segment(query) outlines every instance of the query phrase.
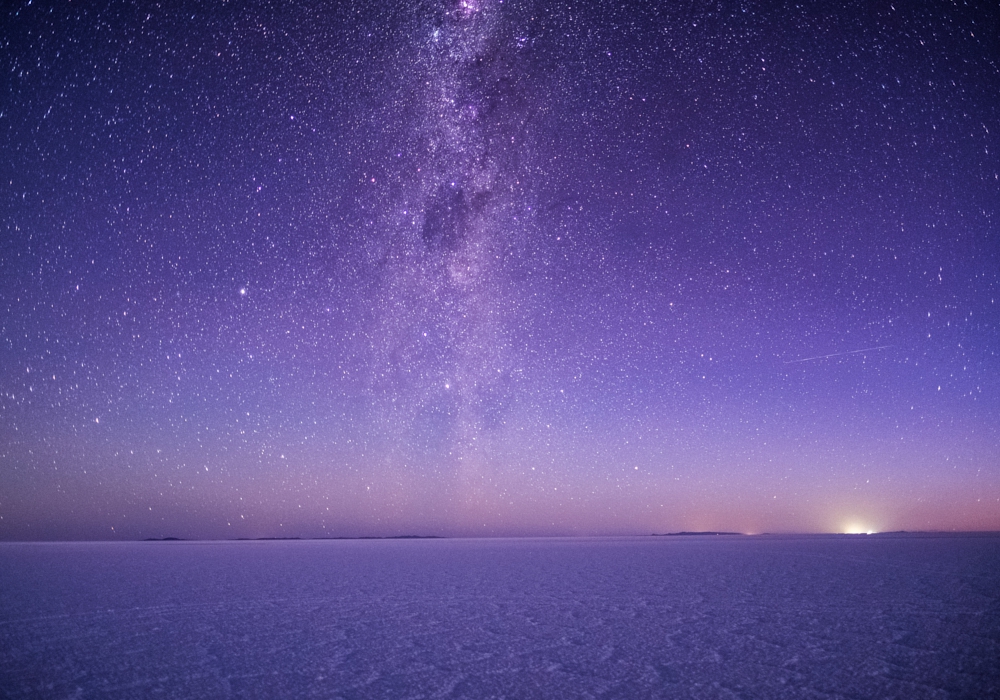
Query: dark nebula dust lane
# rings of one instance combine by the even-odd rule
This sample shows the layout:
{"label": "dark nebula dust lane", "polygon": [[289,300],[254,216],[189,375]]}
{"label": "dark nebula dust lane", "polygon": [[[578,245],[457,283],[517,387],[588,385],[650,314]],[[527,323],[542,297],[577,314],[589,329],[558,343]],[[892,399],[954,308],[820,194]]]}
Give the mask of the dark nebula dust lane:
{"label": "dark nebula dust lane", "polygon": [[18,3],[5,7],[0,32],[0,539],[388,535],[626,534],[673,531],[876,531],[1000,528],[1000,313],[998,17],[993,4],[632,4],[466,0],[455,2],[177,5]]}
{"label": "dark nebula dust lane", "polygon": [[448,12],[437,11],[413,27],[416,41],[403,69],[419,86],[404,128],[407,138],[387,195],[383,221],[376,222],[371,236],[381,240],[375,274],[381,283],[375,307],[380,332],[374,337],[373,389],[385,410],[386,429],[395,434],[400,459],[425,454],[444,472],[473,467],[460,461],[476,462],[476,438],[502,425],[515,398],[515,374],[525,359],[514,341],[525,303],[516,287],[519,261],[538,252],[529,235],[523,167],[530,155],[523,138],[525,116],[511,110],[528,105],[529,91],[513,83],[512,67],[522,61],[523,48],[512,45],[495,10],[466,7]]}

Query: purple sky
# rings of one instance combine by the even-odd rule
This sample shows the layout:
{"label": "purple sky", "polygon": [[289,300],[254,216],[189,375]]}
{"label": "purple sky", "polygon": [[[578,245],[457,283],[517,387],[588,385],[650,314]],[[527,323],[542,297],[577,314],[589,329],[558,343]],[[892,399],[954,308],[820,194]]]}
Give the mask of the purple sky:
{"label": "purple sky", "polygon": [[793,531],[1000,529],[1000,65],[1000,13],[994,3],[641,3],[457,2],[231,3],[207,9],[200,4],[42,2],[8,4],[0,34],[0,539],[87,538],[650,533],[682,530]]}

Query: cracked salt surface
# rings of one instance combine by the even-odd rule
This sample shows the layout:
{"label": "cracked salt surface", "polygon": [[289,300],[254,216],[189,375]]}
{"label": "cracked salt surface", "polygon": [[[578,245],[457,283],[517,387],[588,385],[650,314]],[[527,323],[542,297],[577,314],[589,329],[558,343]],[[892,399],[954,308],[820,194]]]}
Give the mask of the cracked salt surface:
{"label": "cracked salt surface", "polygon": [[864,537],[804,536],[479,540],[404,540],[2,544],[0,551],[0,697],[11,698],[279,698],[1000,698],[1000,536],[901,535]]}

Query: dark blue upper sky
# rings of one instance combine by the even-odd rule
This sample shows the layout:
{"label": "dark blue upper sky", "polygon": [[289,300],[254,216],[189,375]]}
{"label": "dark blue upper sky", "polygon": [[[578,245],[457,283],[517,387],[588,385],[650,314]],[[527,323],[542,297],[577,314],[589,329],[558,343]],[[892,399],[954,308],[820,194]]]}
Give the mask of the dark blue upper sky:
{"label": "dark blue upper sky", "polygon": [[639,533],[675,530],[810,531],[1000,528],[1000,140],[1000,13],[993,3],[562,3],[485,0],[401,3],[69,3],[52,1],[8,4],[0,33],[0,539],[78,538]]}

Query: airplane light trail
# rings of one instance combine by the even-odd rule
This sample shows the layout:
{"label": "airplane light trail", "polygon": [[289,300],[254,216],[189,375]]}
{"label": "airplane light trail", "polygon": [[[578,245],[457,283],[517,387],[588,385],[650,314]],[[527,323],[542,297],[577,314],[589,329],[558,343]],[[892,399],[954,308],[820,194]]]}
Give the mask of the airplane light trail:
{"label": "airplane light trail", "polygon": [[878,346],[849,351],[834,353],[825,355],[808,357],[795,360],[787,361],[783,364],[791,364],[804,362],[814,360],[824,359],[841,356],[861,353],[879,350],[894,347],[891,345],[886,345],[882,346]]}

